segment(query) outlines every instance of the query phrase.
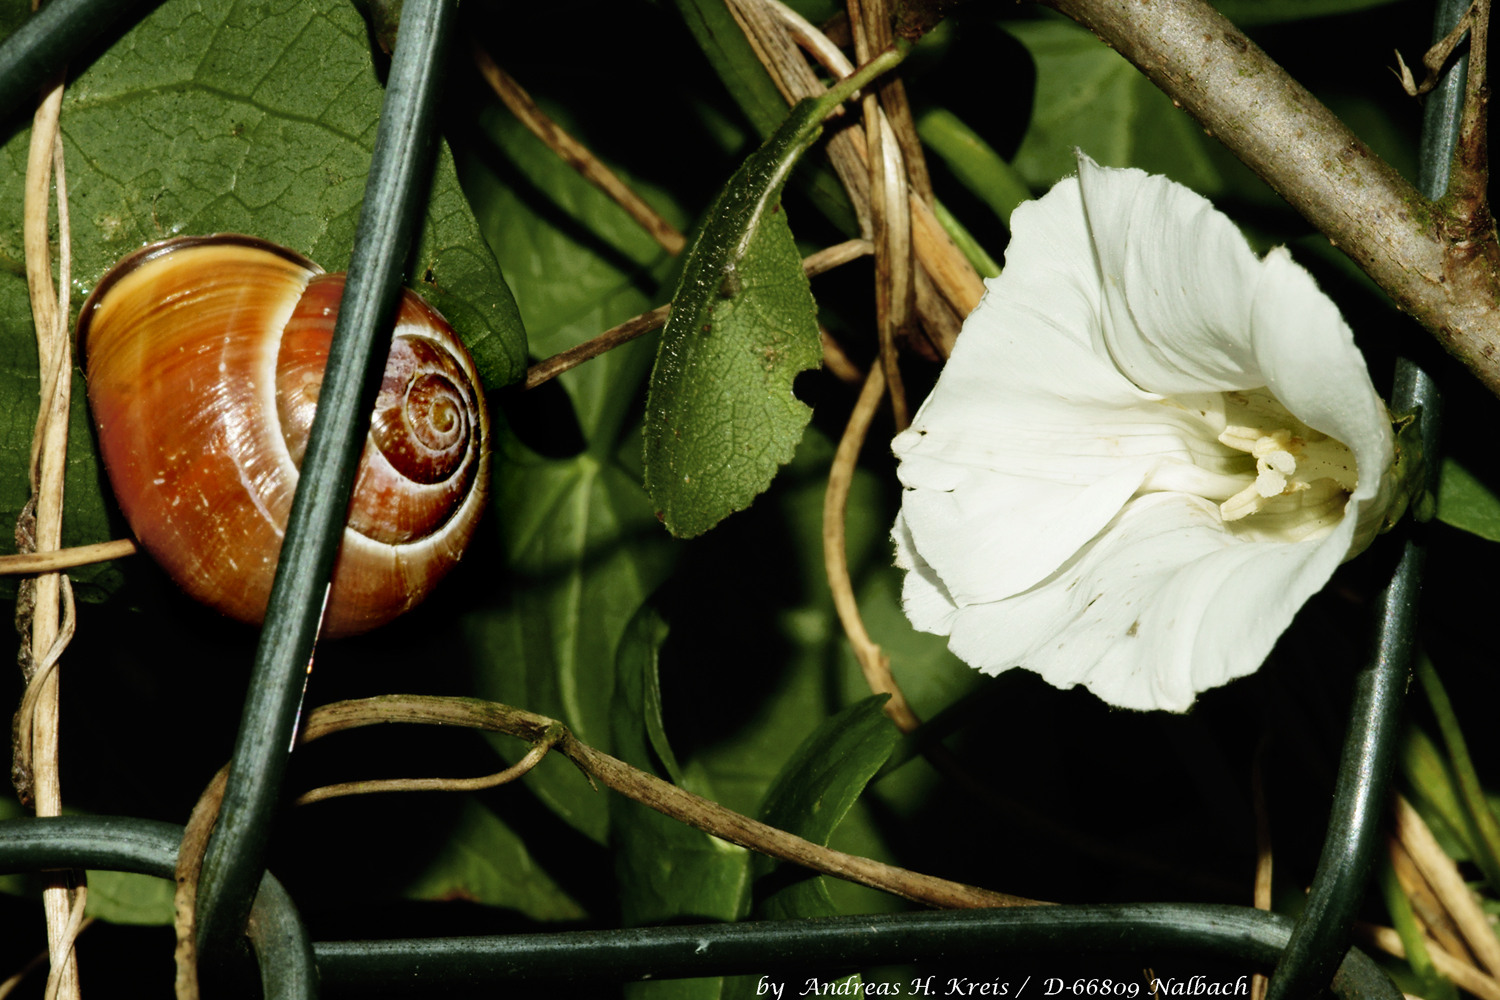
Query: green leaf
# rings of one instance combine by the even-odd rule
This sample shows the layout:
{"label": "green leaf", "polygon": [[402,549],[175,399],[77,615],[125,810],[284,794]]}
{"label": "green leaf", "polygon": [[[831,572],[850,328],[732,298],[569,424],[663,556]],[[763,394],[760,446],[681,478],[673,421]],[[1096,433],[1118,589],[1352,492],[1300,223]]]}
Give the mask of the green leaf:
{"label": "green leaf", "polygon": [[[567,723],[579,738],[604,750],[610,750],[610,712],[617,647],[631,616],[665,577],[671,549],[640,486],[638,441],[620,432],[652,358],[650,338],[641,338],[561,375],[588,450],[568,459],[543,458],[507,433],[495,451],[493,503],[509,567],[495,606],[468,616],[465,629],[473,653],[477,689],[483,696],[551,715]],[[482,112],[478,123],[501,159],[467,150],[460,160],[462,178],[481,226],[510,280],[537,356],[548,356],[584,341],[653,305],[649,292],[672,262],[623,210],[571,170],[503,109]],[[608,802],[569,763],[553,755],[524,779],[542,800],[574,827],[602,844],[609,836]],[[662,193],[632,181],[627,170],[610,165],[674,222],[686,214]],[[560,107],[546,109],[583,141],[588,140]],[[520,756],[511,741],[496,738],[492,745],[509,760]]]}
{"label": "green leaf", "polygon": [[1226,17],[1241,27],[1281,23],[1319,17],[1350,13],[1387,5],[1395,0],[1211,0],[1214,6]]}
{"label": "green leaf", "polygon": [[[572,169],[562,169],[559,158],[505,109],[489,108],[479,116],[480,127],[516,173],[503,175],[478,155],[463,157],[461,175],[482,229],[509,278],[536,357],[543,358],[572,347],[657,304],[653,293],[673,261],[625,211]],[[559,381],[570,396],[584,439],[605,448],[613,447],[635,388],[650,363],[651,337],[627,344],[561,375]],[[674,224],[686,225],[686,213],[664,193],[638,182],[619,164],[608,165]],[[546,109],[574,134],[586,139],[561,108]]]}
{"label": "green leaf", "polygon": [[[481,697],[523,707],[562,720],[583,741],[608,752],[615,656],[627,623],[664,577],[672,553],[638,482],[615,461],[586,453],[564,461],[540,458],[508,435],[503,435],[494,466],[494,510],[505,544],[511,575],[498,606],[470,614],[464,624],[475,659],[477,690]],[[608,836],[606,797],[594,791],[572,765],[553,754],[524,779],[568,823],[602,844]],[[520,758],[513,741],[497,736],[491,742],[507,760]]]}
{"label": "green leaf", "polygon": [[668,625],[648,605],[636,614],[620,644],[617,669],[618,687],[611,718],[615,755],[634,766],[679,785],[683,783],[682,771],[667,738],[663,719],[658,667],[660,649],[669,632]]}
{"label": "green leaf", "polygon": [[1466,860],[1474,856],[1474,834],[1459,792],[1457,783],[1445,758],[1432,739],[1416,725],[1408,723],[1403,732],[1399,748],[1399,765],[1414,806],[1431,828],[1446,852],[1457,860]]}
{"label": "green leaf", "polygon": [[1500,822],[1491,809],[1474,766],[1469,750],[1449,697],[1429,657],[1423,652],[1418,653],[1415,676],[1423,688],[1438,724],[1448,754],[1447,759],[1456,782],[1460,798],[1466,806],[1466,819],[1474,850],[1470,856],[1490,884],[1492,891],[1500,887]]}
{"label": "green leaf", "polygon": [[779,198],[788,172],[819,134],[832,101],[800,102],[775,134],[739,168],[710,208],[707,221],[689,253],[658,352],[647,405],[645,465],[647,488],[662,520],[674,535],[687,538],[703,533],[731,513],[746,508],[769,484],[780,466],[790,460],[812,412],[791,393],[794,376],[821,363],[815,307]]}
{"label": "green leaf", "polygon": [[[179,234],[243,231],[286,245],[337,271],[347,265],[384,92],[371,58],[365,25],[350,4],[337,0],[286,4],[273,11],[216,0],[171,0],[153,11],[77,76],[64,97],[61,119],[70,200],[74,308],[115,261],[144,243]],[[525,338],[514,303],[458,185],[451,155],[444,145],[437,157],[431,194],[411,272],[415,287],[447,316],[465,339],[488,387],[507,385],[525,372]],[[13,524],[25,499],[26,464],[38,390],[33,336],[26,303],[20,217],[30,131],[18,131],[0,152],[0,202],[9,214],[0,235],[0,398],[10,401],[0,417],[0,523]],[[91,451],[81,379],[75,378],[64,544],[97,542],[122,533],[108,521],[105,484]],[[77,574],[107,590],[119,585],[119,574],[108,567]]]}
{"label": "green leaf", "polygon": [[[869,697],[825,721],[796,750],[773,782],[757,814],[762,821],[821,845],[826,845],[901,736],[882,710],[887,695]],[[770,891],[757,905],[757,916],[768,920],[831,916],[843,912],[830,894],[826,877],[758,855],[753,863],[757,896]],[[729,982],[725,1000],[737,1000],[755,995],[755,977],[739,977]],[[856,975],[819,985],[832,994],[853,993],[861,979]],[[846,845],[842,848],[880,849],[878,841]]]}
{"label": "green leaf", "polygon": [[[759,812],[760,820],[824,846],[894,747],[901,735],[883,711],[886,695],[868,697],[828,720],[800,745],[767,793]],[[838,912],[821,877],[794,876],[795,880],[768,896],[763,903],[764,914],[772,919],[832,915]],[[792,875],[792,867],[757,858],[757,874],[775,870]]]}
{"label": "green leaf", "polygon": [[[626,927],[668,922],[732,921],[744,915],[748,900],[750,853],[631,800],[616,796],[611,802],[611,827],[622,919]],[[636,615],[620,647],[616,696],[612,718],[615,754],[630,764],[712,798],[712,791],[701,771],[685,780],[664,734],[658,680],[658,655],[668,627],[649,606]],[[627,997],[657,1000],[718,1000],[723,980],[715,977],[655,983],[635,983],[626,988]]]}
{"label": "green leaf", "polygon": [[111,923],[139,925],[173,925],[175,916],[174,892],[176,884],[171,880],[133,873],[89,870],[87,874],[88,893],[85,914]]}
{"label": "green leaf", "polygon": [[763,138],[770,136],[785,117],[786,103],[769,74],[756,57],[754,51],[723,0],[677,0],[677,6],[692,35],[733,98]]}
{"label": "green leaf", "polygon": [[402,892],[406,899],[441,900],[460,899],[518,911],[537,921],[579,920],[588,915],[534,860],[521,839],[474,796],[466,797],[455,830],[424,872],[415,878]]}
{"label": "green leaf", "polygon": [[1104,166],[1137,167],[1167,176],[1206,194],[1218,193],[1225,185],[1207,150],[1208,141],[1194,121],[1133,66],[1088,31],[1068,21],[1009,22],[1003,26],[1029,50],[1038,71],[1031,122],[1011,166],[1038,191],[1077,171],[1075,149],[1080,149]]}
{"label": "green leaf", "polygon": [[977,133],[951,112],[942,108],[932,108],[921,114],[916,123],[919,136],[943,161],[962,184],[990,207],[1005,226],[1009,228],[1011,214],[1017,206],[1032,197],[1025,182]]}
{"label": "green leaf", "polygon": [[1491,541],[1500,541],[1500,499],[1454,459],[1444,458],[1438,491],[1437,520]]}
{"label": "green leaf", "polygon": [[[768,138],[786,118],[786,102],[722,0],[677,0],[677,6],[699,46],[733,98],[762,139]],[[848,236],[858,236],[859,226],[848,198],[836,176],[824,165],[803,164],[793,182],[794,189],[804,192],[830,221]]]}
{"label": "green leaf", "polygon": [[[691,547],[675,583],[698,600],[684,613],[700,618],[702,645],[679,649],[678,655],[694,659],[712,656],[725,631],[753,626],[738,613],[748,599],[732,603],[737,585],[724,585],[724,566],[776,554],[793,564],[786,578],[754,595],[753,620],[774,622],[769,631],[776,661],[766,665],[770,680],[756,679],[757,697],[746,708],[748,718],[730,730],[715,730],[710,745],[697,749],[691,760],[704,766],[722,803],[735,811],[752,815],[795,748],[837,709],[836,644],[842,640],[823,566],[821,532],[823,496],[835,445],[814,426],[807,433],[764,505],[752,511],[729,531],[716,532],[693,545],[709,552],[694,559]],[[860,468],[852,486],[847,530],[854,561],[888,529],[883,520],[865,516],[878,492],[874,475]],[[712,703],[700,707],[711,714]]]}

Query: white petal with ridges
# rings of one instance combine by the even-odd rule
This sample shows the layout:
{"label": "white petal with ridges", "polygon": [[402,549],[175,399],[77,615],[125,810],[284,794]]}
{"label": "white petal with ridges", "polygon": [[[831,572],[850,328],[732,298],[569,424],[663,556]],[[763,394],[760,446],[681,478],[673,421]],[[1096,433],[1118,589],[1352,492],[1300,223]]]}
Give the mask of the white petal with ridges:
{"label": "white petal with ridges", "polygon": [[[1204,199],[1162,178],[1099,167],[1080,156],[1080,176],[1016,211],[1006,268],[966,324],[938,385],[895,445],[906,490],[895,532],[898,564],[908,570],[902,601],[916,628],[950,634],[954,653],[989,673],[1024,665],[1061,687],[1082,683],[1116,706],[1184,710],[1201,691],[1255,670],[1303,602],[1321,586],[1350,549],[1363,503],[1378,494],[1393,454],[1388,419],[1338,310],[1283,250],[1258,259],[1232,224]],[[1325,478],[1326,449],[1308,429],[1229,427],[1251,412],[1273,423],[1278,402],[1308,426],[1349,446],[1360,470],[1358,486],[1341,516],[1338,487]],[[1226,528],[1219,506],[1249,488],[1261,505]],[[1268,499],[1255,490],[1258,460],[1262,479],[1277,474],[1287,493]],[[1277,398],[1258,411],[1233,392],[1263,388]]]}

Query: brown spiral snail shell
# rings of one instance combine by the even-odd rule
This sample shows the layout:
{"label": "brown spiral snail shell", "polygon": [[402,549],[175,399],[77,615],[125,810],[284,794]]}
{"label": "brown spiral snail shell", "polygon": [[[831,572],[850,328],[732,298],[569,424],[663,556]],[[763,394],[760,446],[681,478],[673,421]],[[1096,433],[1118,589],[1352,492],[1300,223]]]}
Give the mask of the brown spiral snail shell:
{"label": "brown spiral snail shell", "polygon": [[[139,542],[189,595],[236,619],[256,624],[263,619],[345,283],[295,252],[253,237],[220,234],[167,240],[129,254],[106,275],[81,309],[78,332],[102,457],[116,498]],[[335,569],[323,634],[348,635],[377,627],[419,603],[461,556],[486,505],[490,428],[474,363],[446,321],[416,294],[404,291]]]}

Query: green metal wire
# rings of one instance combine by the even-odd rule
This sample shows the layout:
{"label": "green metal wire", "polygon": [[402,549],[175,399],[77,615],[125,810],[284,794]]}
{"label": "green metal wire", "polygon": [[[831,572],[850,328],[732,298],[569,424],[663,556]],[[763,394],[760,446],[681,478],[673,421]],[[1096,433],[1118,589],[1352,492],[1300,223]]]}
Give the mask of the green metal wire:
{"label": "green metal wire", "polygon": [[405,265],[426,195],[436,123],[436,95],[456,0],[406,0],[395,50],[342,303],[245,704],[223,804],[205,860],[199,899],[199,950],[209,961],[225,956],[241,934],[264,868],[266,849],[297,722],[329,577],[342,535],[354,477],[387,354],[387,332],[396,310]]}
{"label": "green metal wire", "polygon": [[1422,560],[1421,549],[1408,541],[1393,578],[1377,599],[1378,630],[1374,662],[1357,675],[1351,717],[1342,755],[1328,832],[1307,902],[1268,987],[1267,1000],[1302,1000],[1328,985],[1348,944],[1352,923],[1367,888],[1397,743],[1400,701],[1410,674]]}
{"label": "green metal wire", "polygon": [[[173,880],[179,845],[185,829],[172,824],[124,817],[26,817],[0,822],[0,875],[63,868],[81,868],[131,872]],[[316,997],[318,978],[311,943],[293,903],[279,882],[267,871],[260,882],[247,932],[261,970],[264,996],[269,1000],[309,1000]]]}
{"label": "green metal wire", "polygon": [[[1425,99],[1423,127],[1419,147],[1419,167],[1418,188],[1424,196],[1435,201],[1446,193],[1452,158],[1457,142],[1465,90],[1468,56],[1466,52],[1454,61],[1437,86]],[[1458,23],[1470,4],[1465,0],[1438,0],[1432,37],[1434,42],[1446,36]]]}
{"label": "green metal wire", "polygon": [[146,3],[140,0],[51,0],[0,44],[0,115],[7,115],[27,101],[34,101],[41,86],[105,30],[127,13],[137,18],[157,5],[161,0]]}
{"label": "green metal wire", "polygon": [[[1383,597],[1375,662],[1359,678],[1330,834],[1314,889],[1301,922],[1245,908],[1178,905],[1076,906],[423,941],[309,943],[289,897],[264,868],[266,843],[297,718],[303,682],[383,354],[376,334],[392,314],[430,160],[438,70],[454,0],[407,0],[335,342],[242,723],[225,803],[207,860],[200,897],[200,940],[206,950],[226,949],[248,924],[270,996],[315,996],[319,968],[327,981],[379,990],[408,985],[420,989],[521,979],[633,979],[865,965],[943,957],[1172,951],[1278,965],[1270,1000],[1301,998],[1330,980],[1338,996],[1394,999],[1400,995],[1367,956],[1345,948],[1349,919],[1363,892],[1393,746],[1392,726],[1409,658],[1422,553],[1410,542]],[[124,818],[70,817],[0,822],[0,872],[87,866],[172,877],[181,827]],[[126,7],[109,0],[56,0],[0,46],[0,109],[14,107]],[[1427,102],[1419,186],[1432,198],[1444,191],[1462,102],[1462,61]],[[1436,457],[1436,394],[1423,374],[1403,364],[1393,407],[1423,410],[1429,459]],[[1437,34],[1444,34],[1466,7],[1461,0],[1440,0]]]}
{"label": "green metal wire", "polygon": [[[831,975],[877,964],[984,959],[994,963],[1020,958],[1171,954],[1236,961],[1263,968],[1275,960],[1292,932],[1290,918],[1244,907],[1186,904],[1138,904],[1034,907],[858,916],[612,931],[393,941],[321,942],[313,945],[324,983],[343,992],[430,992],[458,987],[498,986],[519,981],[623,981],[733,974],[784,974],[812,970]],[[1399,1000],[1400,992],[1366,955],[1349,949],[1332,986],[1339,997]]]}
{"label": "green metal wire", "polygon": [[[1358,679],[1353,717],[1344,752],[1329,832],[1306,907],[1268,988],[1267,1000],[1302,1000],[1326,983],[1339,954],[1348,941],[1349,927],[1365,891],[1396,741],[1395,728],[1400,695],[1410,675],[1422,557],[1421,548],[1408,540],[1392,582],[1379,598],[1378,647],[1374,665]],[[1427,99],[1419,151],[1419,188],[1429,199],[1440,199],[1446,191],[1461,116],[1467,58],[1457,59]],[[1430,491],[1436,489],[1441,414],[1439,397],[1430,378],[1405,359],[1399,359],[1391,402],[1393,412],[1419,412]],[[1434,20],[1434,41],[1452,30],[1468,6],[1467,0],[1439,0]]]}
{"label": "green metal wire", "polygon": [[[428,993],[457,986],[485,986],[517,981],[626,981],[756,972],[773,974],[802,969],[848,969],[880,963],[1010,957],[1173,953],[1266,966],[1280,953],[1292,930],[1289,918],[1243,907],[1182,904],[1062,906],[936,912],[514,936],[308,944],[295,908],[277,881],[267,872],[248,925],[268,998],[313,997],[319,980],[342,989]],[[125,871],[172,879],[182,826],[122,817],[29,817],[0,823],[0,874],[72,867]],[[1335,994],[1348,1000],[1400,1000],[1400,993],[1363,952],[1349,950],[1332,984]]]}

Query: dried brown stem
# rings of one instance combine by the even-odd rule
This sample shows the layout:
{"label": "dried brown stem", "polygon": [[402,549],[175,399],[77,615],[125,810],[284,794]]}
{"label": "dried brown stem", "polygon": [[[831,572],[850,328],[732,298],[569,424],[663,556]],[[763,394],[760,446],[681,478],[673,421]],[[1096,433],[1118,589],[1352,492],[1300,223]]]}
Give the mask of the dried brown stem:
{"label": "dried brown stem", "polygon": [[522,760],[512,766],[492,775],[462,779],[391,779],[335,784],[314,789],[298,797],[295,804],[302,805],[342,796],[383,792],[426,791],[476,791],[496,787],[518,779],[534,768],[565,735],[566,729],[559,723],[550,728],[543,739],[536,742]]}
{"label": "dried brown stem", "polygon": [[[876,265],[876,318],[882,366],[898,434],[911,423],[905,389],[898,361],[897,338],[909,328],[914,295],[912,282],[910,194],[901,150],[885,116],[881,113],[878,93],[868,90],[863,97],[863,117],[868,154],[870,202]],[[863,65],[890,44],[889,21],[882,0],[847,0],[850,21],[854,34],[857,58]]]}
{"label": "dried brown stem", "polygon": [[[1251,779],[1253,806],[1255,819],[1257,858],[1254,881],[1253,904],[1255,908],[1269,911],[1272,906],[1273,868],[1273,846],[1264,786],[1263,762],[1268,740],[1263,737],[1258,745],[1252,764]],[[1263,974],[1256,973],[1251,978],[1251,1000],[1264,1000],[1270,980]]]}
{"label": "dried brown stem", "polygon": [[1395,816],[1394,833],[1453,920],[1468,946],[1482,967],[1492,976],[1500,971],[1500,943],[1481,908],[1454,863],[1441,848],[1422,818],[1404,797],[1396,795],[1393,802]]}
{"label": "dried brown stem", "polygon": [[63,618],[58,631],[46,655],[36,663],[34,672],[28,681],[17,713],[18,721],[14,751],[16,771],[34,778],[31,787],[35,787],[35,777],[42,765],[36,739],[38,713],[49,689],[55,690],[55,670],[63,652],[71,640],[76,626],[75,606],[73,592],[67,577],[61,576],[61,593],[64,603]]}
{"label": "dried brown stem", "polygon": [[228,763],[217,772],[192,810],[179,850],[175,873],[174,922],[177,942],[175,954],[176,969],[175,994],[177,1000],[199,1000],[199,987],[196,962],[196,934],[195,915],[197,887],[208,842],[217,819],[227,784],[229,768]]}
{"label": "dried brown stem", "polygon": [[[525,390],[532,389],[566,371],[664,325],[670,312],[670,304],[632,318],[584,343],[546,359],[530,367],[521,388]],[[872,252],[873,247],[867,240],[855,239],[816,252],[803,260],[804,272],[810,277],[820,274]]]}
{"label": "dried brown stem", "polygon": [[133,539],[119,539],[112,541],[62,549],[41,553],[28,553],[0,557],[0,575],[16,575],[54,572],[129,556],[139,552],[139,547]]}
{"label": "dried brown stem", "polygon": [[862,385],[865,379],[865,373],[851,361],[845,351],[824,327],[820,323],[819,333],[825,367],[839,380],[851,385]]}
{"label": "dried brown stem", "polygon": [[[87,902],[88,889],[85,881],[80,880],[73,892],[69,918],[57,947],[53,948],[49,958],[51,969],[65,968],[70,961],[76,961],[74,954],[74,946],[77,938],[83,927]],[[54,975],[49,977],[44,993],[44,1000],[56,1000],[67,977]]]}
{"label": "dried brown stem", "polygon": [[869,636],[861,617],[848,571],[845,541],[845,513],[856,462],[874,414],[885,391],[884,369],[879,365],[873,365],[844,432],[831,467],[823,511],[823,538],[825,571],[838,615],[866,681],[873,692],[890,694],[883,710],[904,733],[913,731],[920,723],[891,672],[889,660]]}
{"label": "dried brown stem", "polygon": [[[55,166],[61,163],[58,125],[63,87],[60,80],[44,94],[34,116],[25,187],[24,236],[27,278],[38,349],[41,394],[37,427],[33,437],[35,519],[33,539],[37,552],[60,548],[71,382],[70,338],[67,331],[68,253],[62,252],[59,286],[53,286],[48,228],[50,194]],[[36,813],[40,816],[60,815],[58,672],[49,668],[36,693],[32,709],[22,722],[30,731],[29,775]],[[51,955],[66,957],[49,971],[48,991],[69,1000],[79,997],[76,957],[65,945],[72,914],[72,897],[66,875],[55,877],[43,893]],[[38,576],[33,585],[34,606],[30,626],[30,650],[52,650],[60,629],[61,582],[57,573]],[[60,240],[65,245],[69,239],[64,214],[60,213]],[[57,173],[59,202],[66,199],[65,182]],[[42,673],[30,668],[28,677]]]}
{"label": "dried brown stem", "polygon": [[[1496,301],[1500,251],[1488,220],[1450,211],[1445,203],[1430,204],[1317,100],[1204,0],[1046,0],[1047,4],[1084,25],[1137,66],[1372,277],[1400,307],[1421,322],[1493,392],[1500,393],[1500,314]],[[1481,75],[1478,90],[1465,113],[1461,155],[1482,160],[1483,106],[1488,88]],[[1463,199],[1462,183],[1453,193]]]}
{"label": "dried brown stem", "polygon": [[1424,53],[1421,63],[1428,72],[1421,85],[1417,85],[1398,49],[1395,53],[1399,68],[1397,75],[1408,95],[1414,97],[1426,94],[1437,86],[1447,62],[1470,29],[1475,8],[1472,4],[1452,30]]}
{"label": "dried brown stem", "polygon": [[[14,974],[0,983],[0,1000],[9,996],[31,973],[49,963],[51,954],[45,949],[39,952]],[[78,937],[97,921],[97,917],[88,917],[83,919],[78,928]]]}
{"label": "dried brown stem", "polygon": [[816,252],[803,259],[802,265],[805,274],[810,278],[819,275],[849,262],[874,253],[874,246],[870,241],[862,239],[853,239],[826,248]]}
{"label": "dried brown stem", "polygon": [[[913,246],[916,258],[914,278],[917,311],[937,354],[946,358],[962,319],[970,313],[985,290],[981,279],[935,218],[926,202],[913,192],[911,209]],[[763,0],[728,0],[728,7],[787,101],[822,95],[826,90],[798,52],[792,36],[809,39],[803,43],[839,78],[854,71],[846,56],[817,30],[779,4]],[[868,153],[864,129],[855,122],[832,131],[826,146],[830,162],[850,198],[864,234],[871,235]]]}
{"label": "dried brown stem", "polygon": [[1396,838],[1388,835],[1387,844],[1393,868],[1400,887],[1411,903],[1413,911],[1428,933],[1451,955],[1470,961],[1470,953],[1456,925],[1408,852]]}
{"label": "dried brown stem", "polygon": [[879,85],[880,101],[892,131],[901,149],[912,194],[930,206],[935,198],[924,153],[904,87],[904,81],[898,77],[893,77]]}
{"label": "dried brown stem", "polygon": [[670,305],[664,305],[619,324],[587,342],[548,358],[530,367],[521,388],[525,390],[533,389],[558,375],[636,338],[664,326],[670,312]]}
{"label": "dried brown stem", "polygon": [[[1426,945],[1434,965],[1438,971],[1464,990],[1483,1000],[1500,1000],[1500,982],[1466,962],[1456,958],[1447,952],[1435,940],[1427,939]],[[1405,947],[1398,932],[1392,928],[1356,922],[1354,930],[1356,939],[1365,945],[1372,945],[1398,958],[1406,959]]]}
{"label": "dried brown stem", "polygon": [[[1036,901],[938,879],[826,848],[736,813],[591,748],[567,733],[556,747],[589,778],[673,818],[732,843],[830,875],[880,889],[926,905],[943,908],[1041,905]],[[505,733],[533,743],[545,738],[556,720],[501,704],[465,698],[393,695],[326,705],[311,712],[301,738],[304,743],[347,729],[383,723],[415,723],[462,726]]]}
{"label": "dried brown stem", "polygon": [[1487,68],[1488,27],[1490,16],[1490,0],[1476,0],[1464,18],[1469,22],[1470,42],[1464,106],[1448,189],[1453,199],[1455,237],[1461,245],[1489,243],[1488,261],[1493,264],[1498,255],[1494,252],[1495,230],[1488,200],[1488,163],[1487,130],[1489,90]]}
{"label": "dried brown stem", "polygon": [[527,92],[512,78],[476,43],[473,48],[473,57],[479,70],[499,98],[524,125],[566,163],[618,204],[664,249],[673,256],[679,255],[685,247],[685,237],[581,143],[564,130],[538,107]]}

